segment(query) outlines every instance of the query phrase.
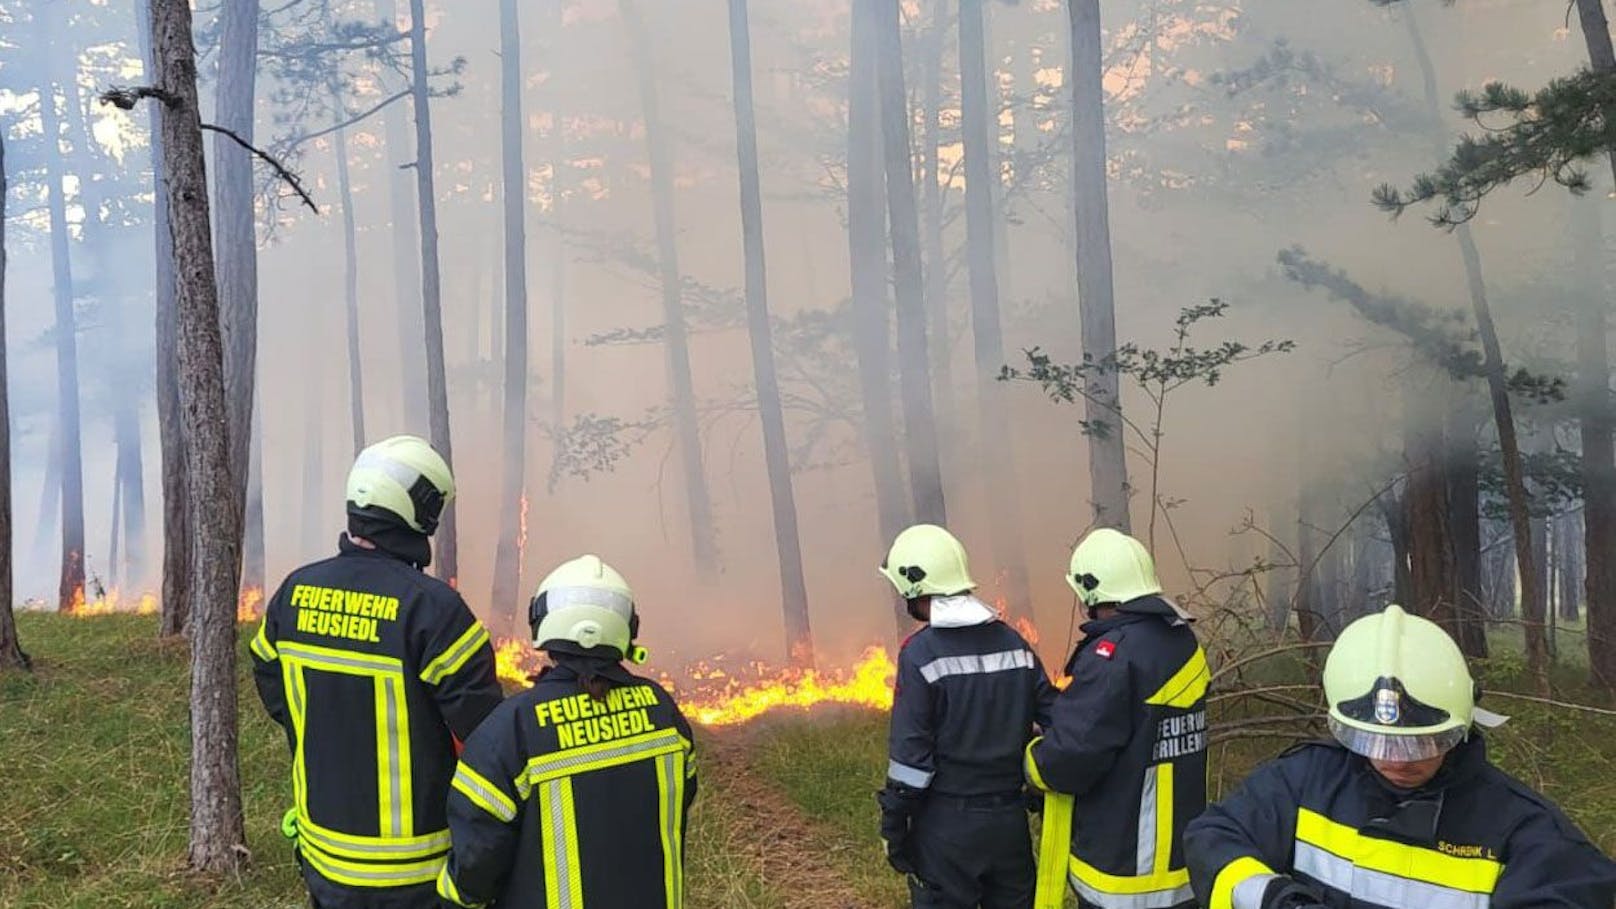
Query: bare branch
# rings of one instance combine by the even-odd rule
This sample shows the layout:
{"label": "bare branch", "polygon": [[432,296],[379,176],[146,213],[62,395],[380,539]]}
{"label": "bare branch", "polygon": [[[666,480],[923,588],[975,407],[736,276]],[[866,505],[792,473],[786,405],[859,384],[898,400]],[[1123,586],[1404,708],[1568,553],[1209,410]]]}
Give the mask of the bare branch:
{"label": "bare branch", "polygon": [[367,119],[394,103],[411,95],[412,89],[404,89],[380,102],[367,110],[342,121],[309,134],[293,137],[286,145],[287,150],[295,149],[303,144],[354,125]]}
{"label": "bare branch", "polygon": [[295,175],[276,159],[265,152],[253,146],[231,130],[210,123],[200,123],[202,130],[215,132],[226,136],[248,151],[271,166],[284,181],[289,184],[306,205],[316,214],[320,213],[318,207]]}

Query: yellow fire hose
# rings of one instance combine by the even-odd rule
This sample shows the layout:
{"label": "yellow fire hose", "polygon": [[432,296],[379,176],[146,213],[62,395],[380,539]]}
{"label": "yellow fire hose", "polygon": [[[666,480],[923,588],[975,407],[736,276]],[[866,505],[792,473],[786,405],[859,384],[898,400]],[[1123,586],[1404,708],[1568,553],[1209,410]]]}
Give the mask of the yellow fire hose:
{"label": "yellow fire hose", "polygon": [[1062,909],[1067,883],[1067,872],[1075,797],[1069,794],[1046,792],[1044,796],[1034,909]]}

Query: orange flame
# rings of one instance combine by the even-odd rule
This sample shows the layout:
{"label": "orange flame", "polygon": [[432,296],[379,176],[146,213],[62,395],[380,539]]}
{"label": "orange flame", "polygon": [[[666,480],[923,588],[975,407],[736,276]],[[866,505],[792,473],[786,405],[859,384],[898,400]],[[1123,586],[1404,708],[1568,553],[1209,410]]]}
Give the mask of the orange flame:
{"label": "orange flame", "polygon": [[1035,624],[1025,617],[1018,617],[1013,621],[1013,626],[1029,644],[1036,648],[1040,640],[1039,632]]}
{"label": "orange flame", "polygon": [[538,671],[541,664],[540,656],[528,641],[514,638],[500,638],[495,643],[496,674],[501,683],[507,686],[527,688],[531,685],[531,676]]}
{"label": "orange flame", "polygon": [[238,623],[254,623],[262,613],[264,594],[263,588],[254,586],[244,589],[238,598],[237,617]]}

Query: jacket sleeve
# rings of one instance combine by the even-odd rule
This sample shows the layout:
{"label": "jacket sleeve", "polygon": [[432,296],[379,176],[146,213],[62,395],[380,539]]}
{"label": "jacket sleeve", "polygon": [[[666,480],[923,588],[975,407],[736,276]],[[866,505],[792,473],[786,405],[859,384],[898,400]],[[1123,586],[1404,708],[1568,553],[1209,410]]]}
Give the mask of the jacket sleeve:
{"label": "jacket sleeve", "polygon": [[496,676],[494,654],[487,630],[474,616],[461,598],[456,593],[451,608],[441,611],[443,616],[426,633],[418,655],[419,675],[431,690],[440,712],[453,735],[465,742],[476,728],[504,698]]}
{"label": "jacket sleeve", "polygon": [[1053,707],[1060,692],[1051,682],[1045,667],[1034,651],[1034,666],[1036,671],[1035,686],[1035,701],[1034,721],[1040,732],[1047,730],[1053,724]]}
{"label": "jacket sleeve", "polygon": [[437,894],[453,906],[476,907],[487,904],[501,893],[514,861],[521,830],[521,815],[526,805],[526,795],[517,779],[522,770],[522,751],[516,728],[516,710],[499,713],[477,729],[468,739],[452,779],[446,809],[452,847],[437,883]]}
{"label": "jacket sleeve", "polygon": [[934,749],[935,736],[931,687],[920,671],[913,647],[900,648],[889,732],[889,763],[887,773],[888,786],[895,783],[913,790],[926,790],[930,785],[935,773]]}
{"label": "jacket sleeve", "polygon": [[1547,808],[1531,815],[1509,838],[1503,871],[1492,894],[1490,906],[1494,909],[1568,909],[1573,907],[1616,906],[1616,865],[1588,840],[1554,808]]}
{"label": "jacket sleeve", "polygon": [[697,794],[698,780],[694,738],[691,726],[675,702],[673,708],[675,726],[686,743],[685,764],[685,776],[683,800],[684,807],[683,824],[688,827],[689,813]]}
{"label": "jacket sleeve", "polygon": [[1186,827],[1183,846],[1193,888],[1202,905],[1214,909],[1262,909],[1265,888],[1278,877],[1289,873],[1300,787],[1290,778],[1306,759],[1305,751],[1290,757],[1283,757],[1257,768],[1234,794],[1210,806]]}
{"label": "jacket sleeve", "polygon": [[258,694],[270,718],[283,728],[291,746],[293,733],[277,646],[279,604],[284,602],[284,584],[267,603],[262,621],[249,646],[253,661],[253,677]]}
{"label": "jacket sleeve", "polygon": [[1129,664],[1123,659],[1106,659],[1091,653],[1075,659],[1071,684],[1055,698],[1043,736],[1033,740],[1027,749],[1026,776],[1041,790],[1081,795],[1103,778],[1132,737],[1135,707]]}

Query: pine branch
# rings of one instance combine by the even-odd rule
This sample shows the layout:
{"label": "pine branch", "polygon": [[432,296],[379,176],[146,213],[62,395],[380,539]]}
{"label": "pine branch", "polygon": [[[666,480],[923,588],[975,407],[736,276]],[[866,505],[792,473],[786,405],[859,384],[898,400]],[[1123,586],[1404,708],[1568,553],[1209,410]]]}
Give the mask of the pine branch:
{"label": "pine branch", "polygon": [[257,148],[229,129],[209,123],[200,123],[201,129],[223,134],[251,153],[271,166],[285,183],[290,185],[305,204],[316,214],[320,213],[318,207],[295,175],[271,155]]}

